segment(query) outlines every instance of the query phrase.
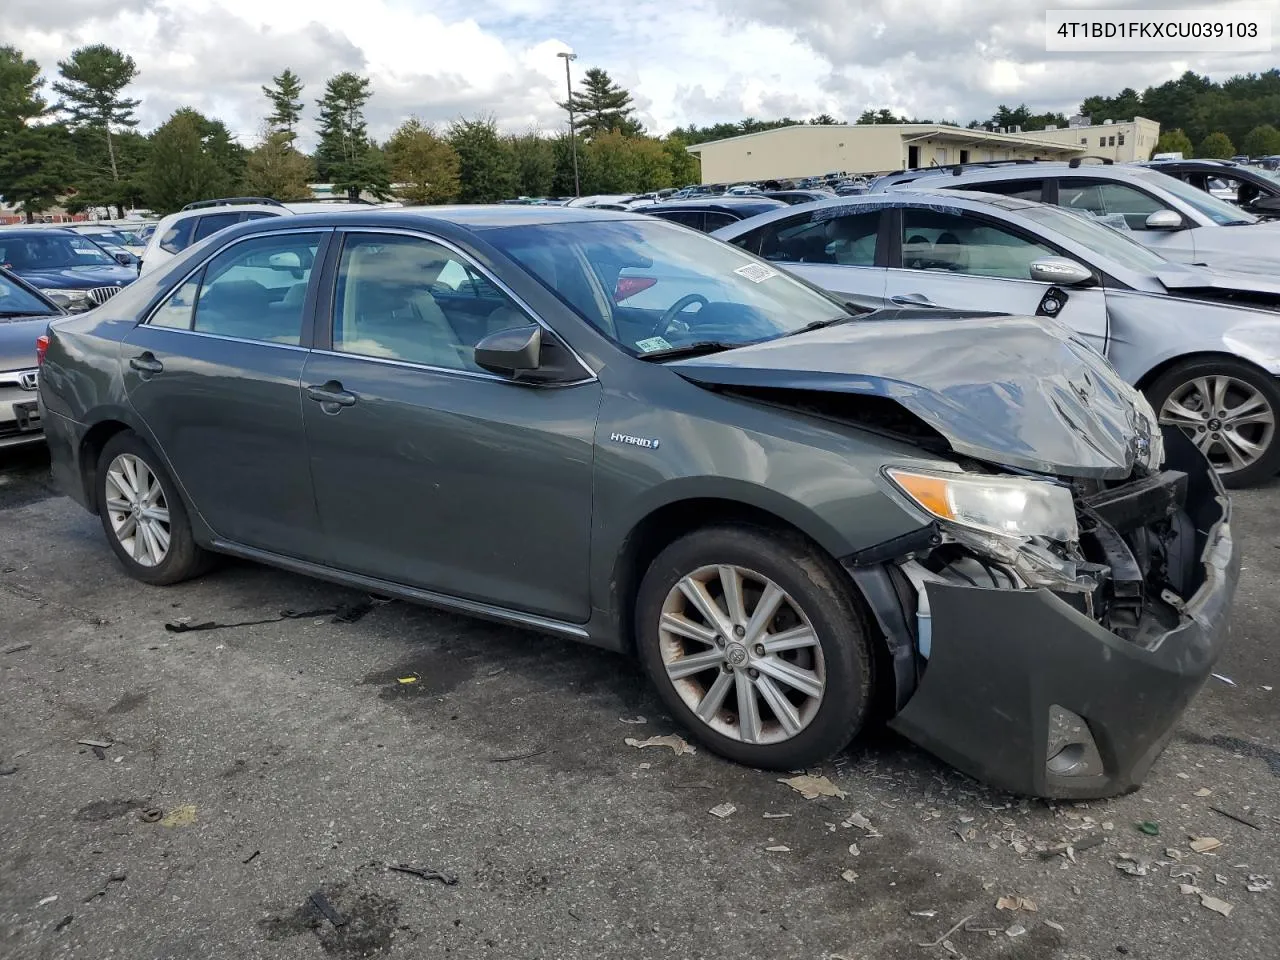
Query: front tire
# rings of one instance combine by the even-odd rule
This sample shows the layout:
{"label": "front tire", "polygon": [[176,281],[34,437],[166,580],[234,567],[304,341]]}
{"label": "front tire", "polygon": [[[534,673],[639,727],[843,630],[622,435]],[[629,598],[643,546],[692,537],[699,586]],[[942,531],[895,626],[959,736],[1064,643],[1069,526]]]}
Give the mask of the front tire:
{"label": "front tire", "polygon": [[1219,358],[1181,363],[1160,376],[1146,391],[1161,424],[1177,426],[1197,444],[1228,488],[1249,487],[1275,476],[1280,467],[1280,433],[1276,429],[1280,418],[1280,389],[1275,378],[1244,362],[1229,358]]}
{"label": "front tire", "polygon": [[792,770],[825,760],[846,747],[860,729],[867,714],[872,677],[867,621],[837,565],[801,537],[755,527],[719,526],[695,531],[669,545],[652,563],[641,584],[636,605],[636,632],[639,657],[668,709],[708,748],[736,762],[767,769]]}
{"label": "front tire", "polygon": [[96,470],[98,512],[109,543],[130,576],[152,585],[169,585],[191,578],[207,569],[210,556],[196,545],[188,516],[175,484],[156,454],[133,431],[124,431],[111,438],[101,452]]}

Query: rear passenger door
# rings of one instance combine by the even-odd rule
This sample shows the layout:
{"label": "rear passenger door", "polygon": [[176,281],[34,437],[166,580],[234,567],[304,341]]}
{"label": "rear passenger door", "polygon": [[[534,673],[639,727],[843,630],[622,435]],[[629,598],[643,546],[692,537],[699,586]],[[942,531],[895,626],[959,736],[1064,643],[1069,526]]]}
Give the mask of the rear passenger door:
{"label": "rear passenger door", "polygon": [[313,229],[246,238],[230,244],[182,281],[146,320],[124,338],[121,355],[122,373],[129,400],[202,518],[220,539],[308,560],[321,561],[326,556],[314,504],[303,425],[299,382],[307,354],[314,301],[311,278],[331,230]]}
{"label": "rear passenger door", "polygon": [[[1028,315],[1036,315],[1053,285],[1030,278],[1030,264],[1038,259],[1063,255],[1046,243],[991,218],[968,213],[948,212],[921,207],[902,207],[898,234],[901,238],[897,261],[888,271],[886,295],[903,303],[922,297],[937,307]],[[1105,352],[1108,326],[1105,294],[1102,286],[1068,288],[1055,294],[1056,303],[1066,302],[1056,317],[1087,339],[1099,352]]]}
{"label": "rear passenger door", "polygon": [[731,242],[849,301],[874,308],[883,307],[887,279],[880,239],[882,211],[842,213],[830,208],[821,209],[771,222]]}

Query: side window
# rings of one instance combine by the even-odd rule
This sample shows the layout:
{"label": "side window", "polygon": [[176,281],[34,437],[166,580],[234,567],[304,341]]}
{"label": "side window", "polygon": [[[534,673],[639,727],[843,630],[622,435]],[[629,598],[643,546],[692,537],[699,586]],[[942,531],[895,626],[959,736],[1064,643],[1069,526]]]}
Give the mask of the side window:
{"label": "side window", "polygon": [[171,254],[177,254],[190,245],[192,232],[197,218],[189,217],[177,221],[167,228],[158,243],[159,248]]}
{"label": "side window", "polygon": [[244,339],[299,345],[304,301],[321,234],[315,233],[254,238],[235,244],[212,259],[206,268],[195,307],[193,330]]}
{"label": "side window", "polygon": [[238,211],[229,213],[221,213],[208,215],[198,218],[192,243],[202,240],[216,232],[241,221],[241,215]]}
{"label": "side window", "polygon": [[1153,197],[1127,184],[1078,178],[1067,178],[1059,181],[1059,206],[1084,210],[1100,217],[1118,215],[1122,217],[1129,228],[1135,230],[1146,229],[1145,221],[1150,214],[1168,208]]}
{"label": "side window", "polygon": [[707,212],[705,215],[703,229],[707,232],[711,232],[734,223],[738,222],[738,219],[728,214],[717,212]]}
{"label": "side window", "polygon": [[200,273],[185,282],[170,296],[152,316],[148,323],[152,326],[181,329],[191,329],[193,310],[200,286]]}
{"label": "side window", "polygon": [[1012,197],[1039,202],[1043,195],[1043,181],[1036,179],[991,182],[979,183],[966,186],[960,189],[972,192],[982,192]]}
{"label": "side window", "polygon": [[854,266],[874,266],[880,213],[876,211],[814,220],[810,215],[784,220],[763,229],[759,255],[776,262],[793,263],[821,263]]}
{"label": "side window", "polygon": [[702,231],[703,227],[704,217],[703,212],[692,211],[660,211],[654,215],[693,229]]}
{"label": "side window", "polygon": [[937,212],[922,208],[904,208],[903,216],[902,266],[909,269],[935,270],[964,275],[1008,279],[1030,279],[1029,264],[1040,258],[1057,255],[1054,250],[978,218]]}
{"label": "side window", "polygon": [[445,369],[482,372],[474,360],[475,343],[492,333],[534,322],[504,293],[490,282],[473,283],[471,278],[484,279],[466,260],[446,247],[426,239],[393,235],[353,234],[347,237],[339,263],[333,315],[332,348],[337,352],[412,362]]}

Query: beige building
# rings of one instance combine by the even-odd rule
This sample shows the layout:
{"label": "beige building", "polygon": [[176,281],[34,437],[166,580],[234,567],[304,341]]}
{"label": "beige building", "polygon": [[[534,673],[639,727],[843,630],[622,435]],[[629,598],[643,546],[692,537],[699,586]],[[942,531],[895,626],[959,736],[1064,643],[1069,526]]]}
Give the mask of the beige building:
{"label": "beige building", "polygon": [[797,125],[689,146],[688,150],[700,158],[702,183],[724,183],[818,176],[833,172],[873,173],[959,163],[1015,159],[1068,159],[1079,156],[1103,156],[1117,160],[1147,159],[1159,135],[1159,125],[1142,117],[1130,122],[1031,132],[972,129],[936,124]]}

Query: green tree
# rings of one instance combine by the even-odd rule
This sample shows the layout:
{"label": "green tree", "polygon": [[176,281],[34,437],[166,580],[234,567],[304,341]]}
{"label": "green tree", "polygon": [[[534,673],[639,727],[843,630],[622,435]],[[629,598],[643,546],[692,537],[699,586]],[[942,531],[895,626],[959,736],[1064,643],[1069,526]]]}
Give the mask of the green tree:
{"label": "green tree", "polygon": [[303,103],[301,96],[304,86],[299,77],[287,67],[281,74],[272,78],[272,85],[260,88],[273,108],[266,119],[272,131],[285,134],[290,144],[296,136],[296,129],[301,117]]}
{"label": "green tree", "polygon": [[812,125],[834,125],[839,124],[837,120],[829,115],[830,114],[823,113],[809,120],[808,123]]}
{"label": "green tree", "polygon": [[40,92],[44,82],[39,75],[39,65],[35,60],[26,58],[22,52],[13,46],[0,46],[0,135],[11,134],[32,121],[43,117],[48,111],[47,103]]}
{"label": "green tree", "polygon": [[593,67],[585,72],[582,83],[583,92],[571,92],[568,102],[559,104],[561,108],[567,110],[571,105],[574,116],[575,129],[587,139],[616,129],[624,135],[637,135],[643,132],[640,124],[635,120],[631,94],[613,82],[604,69]]}
{"label": "green tree", "polygon": [[545,197],[550,194],[555,171],[555,155],[552,142],[533,131],[524,134],[509,136],[507,142],[515,166],[518,194],[527,197]]}
{"label": "green tree", "polygon": [[64,112],[71,127],[87,127],[97,131],[105,138],[112,179],[119,181],[120,173],[113,141],[113,127],[131,129],[138,123],[133,111],[141,101],[122,97],[122,91],[139,76],[135,61],[120,51],[102,44],[77,48],[68,59],[58,63],[61,79],[53,84],[53,90],[62,97],[57,109]]}
{"label": "green tree", "polygon": [[294,201],[311,199],[313,195],[309,183],[313,172],[310,160],[292,146],[293,135],[285,130],[273,129],[268,122],[263,128],[260,142],[246,157],[244,179],[247,192],[252,195],[268,197],[280,201]]}
{"label": "green tree", "polygon": [[1218,159],[1228,159],[1235,154],[1235,150],[1229,138],[1223,132],[1214,132],[1203,138],[1195,153],[1198,158]]}
{"label": "green tree", "polygon": [[519,180],[514,159],[509,146],[498,133],[495,119],[491,116],[481,116],[473,118],[459,118],[448,127],[447,140],[458,155],[460,165],[458,199],[465,203],[489,203],[510,198],[517,193]]}
{"label": "green tree", "polygon": [[385,148],[392,177],[399,197],[410,204],[418,205],[450,202],[455,198],[459,189],[459,158],[453,146],[414,116],[400,125],[388,141]]}
{"label": "green tree", "polygon": [[1182,129],[1176,128],[1162,132],[1154,149],[1153,153],[1182,153],[1184,157],[1190,157],[1193,152],[1193,147],[1190,139]]}
{"label": "green tree", "polygon": [[688,152],[686,143],[681,137],[673,133],[667,136],[662,144],[670,174],[672,186],[680,187],[700,183],[700,164],[697,156]]}
{"label": "green tree", "polygon": [[108,149],[99,132],[88,128],[81,128],[70,133],[70,159],[73,165],[72,183],[75,193],[68,198],[66,206],[72,212],[93,208],[116,208],[118,216],[125,210],[142,204],[145,191],[143,184],[151,143],[150,139],[134,130],[119,131],[114,138],[114,147],[120,173],[118,179],[112,177]]}
{"label": "green tree", "polygon": [[226,129],[220,122],[211,120],[191,108],[181,108],[151,134],[151,152],[143,178],[146,202],[156,212],[165,213],[174,211],[191,202],[228,195],[236,185],[233,176],[226,167],[226,148],[218,128]]}
{"label": "green tree", "polygon": [[637,192],[641,190],[640,167],[630,140],[616,129],[595,135],[583,150],[588,159],[587,173],[582,180],[582,193],[587,194],[611,194]]}
{"label": "green tree", "polygon": [[11,46],[0,46],[0,196],[7,202],[21,208],[29,222],[37,212],[50,208],[69,189],[72,175],[68,132],[62,124],[36,124],[48,111],[47,103],[41,94],[42,80],[39,76],[39,65]]}
{"label": "green tree", "polygon": [[317,174],[321,179],[332,183],[335,190],[344,192],[353,203],[367,192],[381,199],[390,198],[390,184],[385,159],[368,138],[363,110],[371,95],[369,79],[350,72],[342,72],[326,82],[325,96],[317,102],[319,107],[320,139],[316,153]]}
{"label": "green tree", "polygon": [[1251,129],[1241,142],[1241,152],[1252,158],[1256,158],[1280,154],[1280,130],[1270,124],[1262,124]]}

